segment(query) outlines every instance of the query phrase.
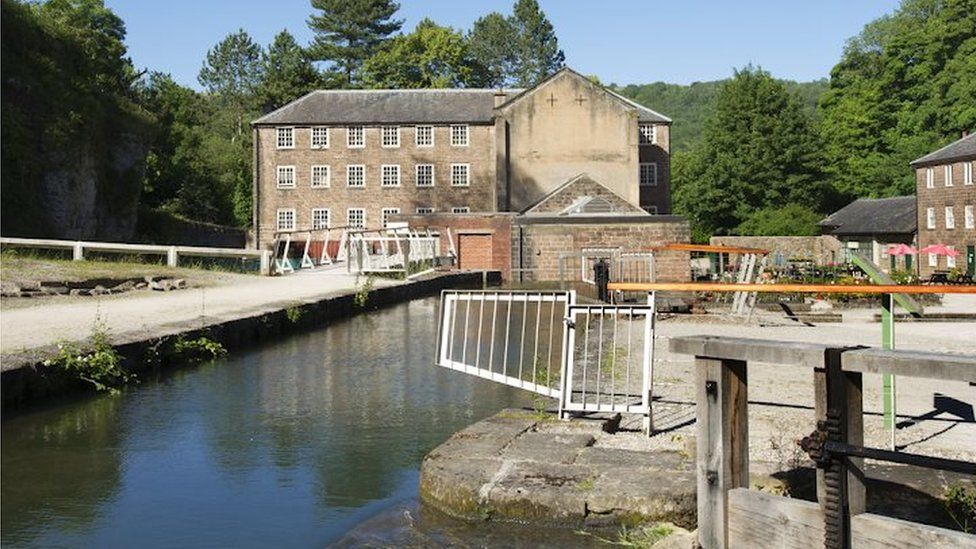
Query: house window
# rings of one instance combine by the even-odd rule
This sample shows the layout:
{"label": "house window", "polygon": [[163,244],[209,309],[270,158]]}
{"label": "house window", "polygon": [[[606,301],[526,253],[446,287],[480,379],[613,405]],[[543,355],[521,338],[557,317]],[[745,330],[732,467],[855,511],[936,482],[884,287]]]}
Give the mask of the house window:
{"label": "house window", "polygon": [[639,145],[647,145],[656,144],[656,126],[652,124],[639,124]]}
{"label": "house window", "polygon": [[945,209],[945,229],[954,229],[954,207],[948,205]]}
{"label": "house window", "polygon": [[928,255],[928,266],[931,267],[937,267],[938,265],[938,257],[936,254],[930,253]]}
{"label": "house window", "polygon": [[927,229],[936,229],[936,215],[934,207],[929,207],[926,211],[926,225]]}
{"label": "house window", "polygon": [[653,215],[657,215],[658,211],[658,207],[653,205],[651,206],[644,206],[643,209],[648,213]]}
{"label": "house window", "polygon": [[926,180],[926,188],[934,188],[934,170],[931,168],[927,168],[925,172]]}
{"label": "house window", "polygon": [[349,165],[347,168],[347,186],[350,187],[361,188],[365,187],[365,165]]}
{"label": "house window", "polygon": [[295,230],[296,222],[296,209],[278,209],[276,215],[276,227],[278,231],[290,231]]}
{"label": "house window", "polygon": [[431,164],[420,164],[416,166],[416,185],[419,187],[430,187],[434,186],[434,166]]}
{"label": "house window", "polygon": [[347,210],[347,225],[356,228],[365,229],[366,223],[365,209],[359,208],[351,208]]}
{"label": "house window", "polygon": [[316,149],[329,148],[329,127],[311,127],[311,148]]}
{"label": "house window", "polygon": [[469,164],[451,164],[451,180],[452,186],[459,187],[465,187],[470,185]]}
{"label": "house window", "polygon": [[400,208],[383,208],[381,212],[381,217],[383,229],[387,227],[389,223],[389,217],[400,213]]}
{"label": "house window", "polygon": [[381,165],[381,187],[400,187],[400,165]]}
{"label": "house window", "polygon": [[416,210],[416,214],[432,214],[434,210],[433,208],[429,207],[417,207]]}
{"label": "house window", "polygon": [[329,217],[330,213],[328,208],[312,208],[312,229],[325,229],[329,227]]}
{"label": "house window", "polygon": [[657,186],[657,163],[640,163],[640,186]]}
{"label": "house window", "polygon": [[282,189],[286,189],[295,188],[296,184],[295,171],[295,166],[277,166],[277,188]]}
{"label": "house window", "polygon": [[[956,267],[956,257],[951,255],[946,255],[947,268],[952,269]],[[952,246],[946,246],[950,251],[954,251],[956,247]]]}
{"label": "house window", "polygon": [[953,186],[952,177],[952,165],[944,165],[944,177],[945,187],[949,187]]}
{"label": "house window", "polygon": [[416,126],[415,139],[416,146],[421,147],[430,147],[434,146],[434,137],[433,126],[426,125],[424,126]]}
{"label": "house window", "polygon": [[391,148],[398,148],[400,145],[400,128],[397,126],[384,126],[382,129],[382,139],[381,141],[382,147]]}
{"label": "house window", "polygon": [[964,221],[966,229],[971,229],[976,228],[976,215],[974,215],[974,205],[966,205],[964,209]]}
{"label": "house window", "polygon": [[963,164],[964,174],[964,185],[973,185],[973,170],[974,162],[967,162]]}
{"label": "house window", "polygon": [[451,146],[468,146],[469,142],[469,133],[467,125],[451,125]]}
{"label": "house window", "polygon": [[470,212],[470,208],[468,207],[453,207],[452,209],[452,213],[455,214],[465,214]]}
{"label": "house window", "polygon": [[311,188],[326,188],[330,187],[330,166],[326,165],[313,165],[311,168]]}
{"label": "house window", "polygon": [[294,128],[277,128],[276,132],[277,142],[277,149],[290,149],[294,148]]}
{"label": "house window", "polygon": [[361,126],[351,126],[347,128],[347,148],[361,148],[365,147],[365,137],[364,128]]}

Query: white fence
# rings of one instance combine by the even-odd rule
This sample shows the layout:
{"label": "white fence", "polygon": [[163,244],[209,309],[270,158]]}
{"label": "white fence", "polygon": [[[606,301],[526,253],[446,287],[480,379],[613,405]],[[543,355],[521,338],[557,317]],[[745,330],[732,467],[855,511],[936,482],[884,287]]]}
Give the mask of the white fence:
{"label": "white fence", "polygon": [[3,237],[0,241],[0,245],[24,248],[63,250],[71,250],[73,260],[80,261],[85,259],[85,255],[88,251],[110,253],[165,256],[169,267],[178,267],[181,256],[195,257],[249,259],[258,259],[260,272],[264,274],[270,274],[271,253],[265,250],[247,249],[160,245],[81,241]]}

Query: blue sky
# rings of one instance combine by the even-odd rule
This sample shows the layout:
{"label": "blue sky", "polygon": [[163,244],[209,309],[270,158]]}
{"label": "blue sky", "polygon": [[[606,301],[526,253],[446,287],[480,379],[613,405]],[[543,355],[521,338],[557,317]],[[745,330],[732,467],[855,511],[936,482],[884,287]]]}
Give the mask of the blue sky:
{"label": "blue sky", "polygon": [[[846,40],[860,31],[866,23],[897,8],[899,0],[714,0],[710,2],[695,0],[540,0],[540,5],[552,21],[569,65],[583,73],[598,75],[603,82],[623,84],[661,81],[684,84],[728,77],[734,68],[750,63],[764,67],[778,77],[804,81],[826,77],[840,55]],[[286,28],[304,45],[312,38],[305,21],[312,10],[309,0],[105,0],[127,24],[129,53],[137,66],[171,73],[179,83],[199,88],[196,77],[208,49],[231,32],[243,27],[257,42],[267,45],[278,31]],[[425,16],[441,24],[466,29],[480,16],[491,11],[509,13],[514,0],[401,0],[400,18],[405,19],[404,30],[410,30]]]}

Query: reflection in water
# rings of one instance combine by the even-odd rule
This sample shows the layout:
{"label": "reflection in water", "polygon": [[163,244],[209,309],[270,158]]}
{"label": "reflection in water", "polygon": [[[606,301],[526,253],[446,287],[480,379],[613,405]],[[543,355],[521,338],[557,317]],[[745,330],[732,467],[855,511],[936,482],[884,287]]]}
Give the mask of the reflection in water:
{"label": "reflection in water", "polygon": [[2,543],[6,546],[320,546],[336,540],[356,524],[416,496],[417,470],[424,454],[460,428],[503,407],[528,403],[528,396],[505,387],[433,366],[436,299],[427,299],[340,322],[318,332],[297,336],[200,368],[180,371],[134,388],[117,397],[101,396],[9,418],[2,424]]}

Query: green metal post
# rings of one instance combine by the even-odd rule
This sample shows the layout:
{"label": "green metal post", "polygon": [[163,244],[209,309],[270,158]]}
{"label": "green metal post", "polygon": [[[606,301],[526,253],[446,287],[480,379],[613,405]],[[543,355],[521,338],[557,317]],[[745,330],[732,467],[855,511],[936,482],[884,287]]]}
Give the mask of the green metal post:
{"label": "green metal post", "polygon": [[[895,448],[896,402],[895,376],[889,374],[883,374],[883,400],[884,424],[890,431],[890,444],[893,451]],[[881,294],[883,312],[881,316],[882,330],[882,348],[888,350],[894,349],[895,339],[893,301],[891,294]]]}

